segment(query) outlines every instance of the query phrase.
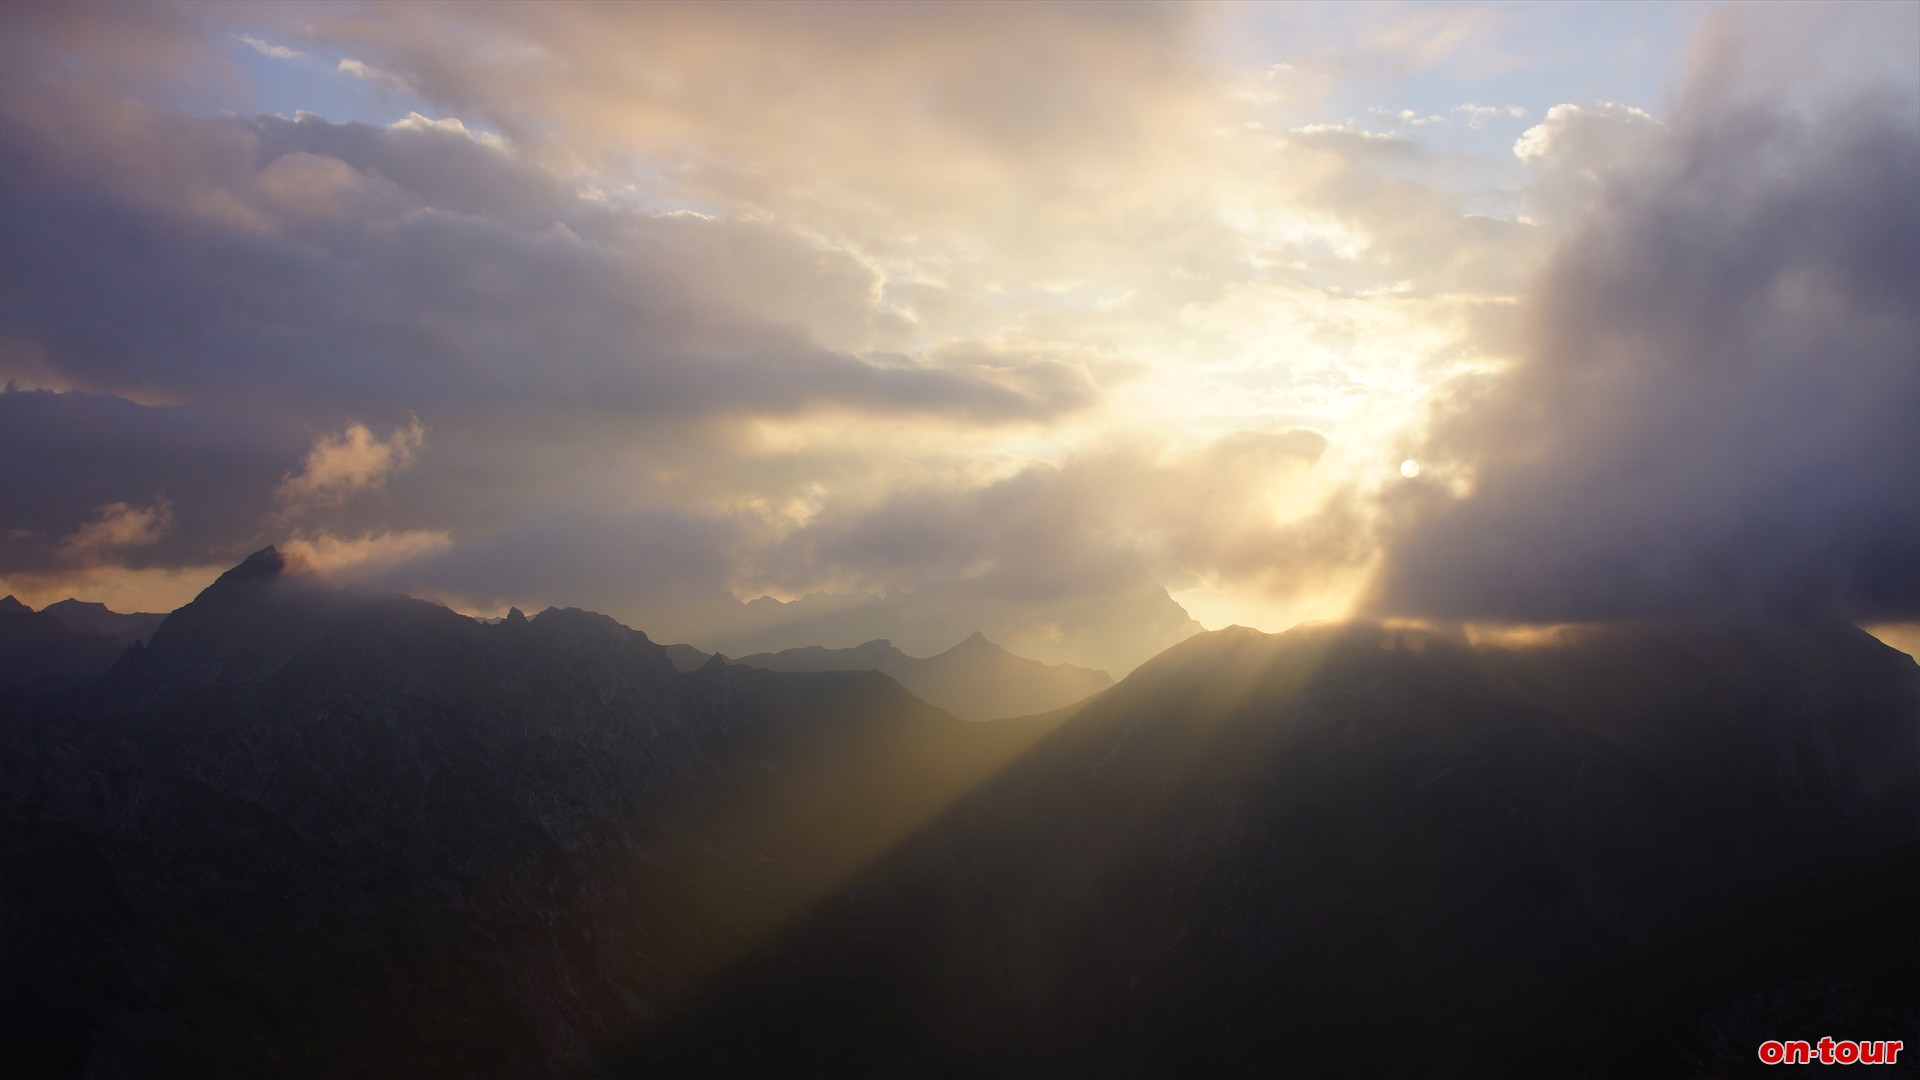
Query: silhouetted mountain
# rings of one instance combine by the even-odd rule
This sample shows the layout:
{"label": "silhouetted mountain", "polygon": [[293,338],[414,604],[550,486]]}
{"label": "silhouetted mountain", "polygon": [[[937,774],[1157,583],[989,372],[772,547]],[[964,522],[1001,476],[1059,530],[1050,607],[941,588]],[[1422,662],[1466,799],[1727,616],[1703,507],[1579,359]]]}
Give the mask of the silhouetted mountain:
{"label": "silhouetted mountain", "polygon": [[1004,732],[953,720],[876,673],[788,674],[724,665],[682,675],[645,636],[598,615],[567,609],[485,625],[419,600],[330,589],[266,549],[224,575],[90,688],[58,700],[0,697],[0,819],[6,824],[5,939],[0,1038],[11,1074],[276,1075],[557,1074],[589,1064],[596,1048],[641,1029],[943,807]]}
{"label": "silhouetted mountain", "polygon": [[10,594],[4,597],[0,597],[0,614],[23,614],[32,612],[32,608],[19,601],[15,596]]}
{"label": "silhouetted mountain", "polygon": [[[1920,1006],[1920,974],[1910,962],[1915,878],[1895,851],[1920,839],[1920,667],[1849,627],[1620,626],[1533,649],[1474,647],[1461,635],[1360,626],[1207,633],[1175,647],[1087,703],[1026,719],[962,723],[875,672],[787,673],[713,661],[684,673],[645,635],[578,609],[484,624],[417,600],[328,589],[267,551],[229,572],[92,685],[60,695],[0,695],[0,812],[6,859],[0,1039],[9,1073],[67,1075],[1370,1075],[1472,1062],[1473,1072],[1715,1073],[1746,1067],[1760,1039],[1822,1034],[1783,1026],[1835,1008],[1869,1038]],[[1531,1024],[1510,1052],[1463,1059],[1463,1042],[1509,1023]]]}
{"label": "silhouetted mountain", "polygon": [[9,596],[10,604],[0,604],[0,688],[12,687],[44,689],[102,674],[114,663],[126,645],[112,637],[75,630],[49,611],[36,612]]}
{"label": "silhouetted mountain", "polygon": [[42,610],[74,629],[113,638],[125,645],[148,640],[166,616],[162,613],[116,613],[100,603],[89,603],[70,598],[49,605]]}
{"label": "silhouetted mountain", "polygon": [[1044,712],[1077,702],[1112,685],[1112,679],[1104,672],[1067,665],[1048,665],[1015,655],[994,644],[977,631],[952,648],[927,659],[909,657],[886,640],[871,641],[851,649],[825,649],[818,646],[745,656],[734,662],[768,670],[800,672],[874,670],[891,676],[918,697],[963,719],[980,720]]}
{"label": "silhouetted mountain", "polygon": [[896,592],[885,596],[813,594],[785,603],[764,596],[737,606],[698,633],[685,635],[705,647],[734,657],[809,647],[848,648],[884,638],[910,654],[928,655],[971,632],[982,632],[1020,655],[1112,672],[1125,672],[1168,647],[1203,629],[1160,585],[1142,585],[1099,596],[1025,602],[1002,594],[980,594],[964,582]]}
{"label": "silhouetted mountain", "polygon": [[[609,1071],[724,1074],[1265,1075],[1385,1075],[1407,1067],[1477,1018],[1506,1015],[1534,989],[1696,926],[1743,925],[1724,912],[1746,898],[1913,842],[1920,831],[1920,668],[1851,627],[1800,629],[1668,624],[1613,627],[1552,648],[1474,649],[1461,636],[1356,626],[1305,628],[1274,637],[1238,628],[1200,636],[1170,650],[1064,720],[1036,747],[731,979],[693,1014]],[[1737,941],[1747,950],[1814,959],[1714,985],[1698,970],[1642,968],[1659,980],[1695,980],[1673,1023],[1699,1017],[1714,1049],[1745,1039],[1744,1049],[1709,1068],[1680,1055],[1666,1066],[1684,1076],[1746,1067],[1757,1044],[1825,998],[1866,1019],[1912,1015],[1920,994],[1910,914],[1920,900],[1912,875],[1858,874]],[[1477,1074],[1581,1071],[1648,1036],[1616,1000],[1597,1044],[1589,1024],[1522,1033],[1549,1056],[1489,1057]],[[1874,944],[1821,953],[1837,924]],[[1669,949],[1676,964],[1720,953]]]}
{"label": "silhouetted mountain", "polygon": [[680,671],[689,672],[698,670],[709,662],[713,655],[686,644],[671,644],[663,646],[663,650],[672,664]]}

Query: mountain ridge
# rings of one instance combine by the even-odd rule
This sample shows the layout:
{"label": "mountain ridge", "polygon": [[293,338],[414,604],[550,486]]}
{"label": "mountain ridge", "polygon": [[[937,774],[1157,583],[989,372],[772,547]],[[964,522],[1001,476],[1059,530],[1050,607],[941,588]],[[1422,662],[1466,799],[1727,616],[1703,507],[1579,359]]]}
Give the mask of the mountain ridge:
{"label": "mountain ridge", "polygon": [[[41,1072],[330,1075],[508,1072],[518,1075],[1376,1075],[1416,1067],[1536,988],[1574,985],[1619,957],[1705,955],[1660,944],[1801,879],[1830,882],[1768,915],[1769,933],[1817,937],[1820,919],[1863,908],[1845,867],[1915,840],[1920,811],[1920,666],[1850,627],[1669,622],[1588,630],[1546,648],[1476,646],[1464,633],[1361,623],[1201,633],[1163,652],[1099,695],[1040,715],[971,723],[934,708],[879,671],[784,673],[713,659],[690,673],[645,634],[579,608],[484,623],[415,598],[338,589],[267,554],[230,571],[98,680],[38,694],[0,694],[0,818],[9,868],[0,1008],[10,1065]],[[1920,979],[1851,983],[1843,960],[1769,974],[1768,1002],[1839,1001],[1867,1016],[1920,1003]],[[1683,1005],[1722,1042],[1659,1043],[1690,1052],[1771,1029],[1784,1014],[1720,999],[1711,985]],[[1572,1027],[1535,1033],[1532,1046],[1595,1058]]]}
{"label": "mountain ridge", "polygon": [[[1047,664],[1011,653],[976,630],[947,650],[923,659],[909,656],[886,639],[876,639],[848,649],[831,649],[815,646],[731,658],[728,662],[769,670],[794,671],[875,670],[888,674],[916,695],[966,720],[983,720],[1048,712],[1100,692],[1113,684],[1106,672],[1064,664]],[[684,671],[696,656],[679,653],[676,662]]]}

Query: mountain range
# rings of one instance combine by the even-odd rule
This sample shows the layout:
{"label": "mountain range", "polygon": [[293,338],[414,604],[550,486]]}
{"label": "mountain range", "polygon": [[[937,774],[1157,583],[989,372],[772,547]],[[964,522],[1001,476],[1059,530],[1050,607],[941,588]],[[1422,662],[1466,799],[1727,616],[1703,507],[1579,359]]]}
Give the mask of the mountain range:
{"label": "mountain range", "polygon": [[683,640],[695,641],[706,651],[741,656],[817,647],[840,649],[884,639],[912,655],[929,655],[976,631],[1020,655],[1100,670],[1126,671],[1203,628],[1161,586],[1140,584],[1095,596],[1049,598],[1039,588],[1021,596],[959,583],[890,592],[886,595],[814,593],[784,602],[764,595],[743,603],[726,596],[713,598],[682,614]]}
{"label": "mountain range", "polygon": [[[1048,665],[1010,653],[976,631],[960,643],[929,658],[910,657],[883,638],[848,649],[831,649],[815,646],[751,655],[729,661],[771,671],[806,672],[872,670],[888,675],[918,697],[963,719],[980,720],[1044,712],[1076,702],[1112,685],[1113,679],[1106,672],[1064,664]],[[693,670],[705,664],[711,656],[689,646],[669,646],[669,655],[681,670]]]}
{"label": "mountain range", "polygon": [[148,613],[119,614],[108,610],[105,605],[69,599],[53,603],[37,612],[10,594],[0,599],[0,687],[13,682],[61,683],[103,674],[130,644],[147,640],[166,616]]}
{"label": "mountain range", "polygon": [[422,1075],[1717,1075],[1747,1067],[1765,1037],[1912,1038],[1920,992],[1920,667],[1846,624],[1664,620],[1590,628],[1523,645],[1477,642],[1461,631],[1361,623],[1195,634],[1091,698],[1042,714],[967,723],[875,671],[779,672],[713,658],[686,672],[643,633],[574,608],[483,623],[416,599],[331,587],[266,549],[234,568],[93,679],[1,687],[0,1052],[11,1075]]}

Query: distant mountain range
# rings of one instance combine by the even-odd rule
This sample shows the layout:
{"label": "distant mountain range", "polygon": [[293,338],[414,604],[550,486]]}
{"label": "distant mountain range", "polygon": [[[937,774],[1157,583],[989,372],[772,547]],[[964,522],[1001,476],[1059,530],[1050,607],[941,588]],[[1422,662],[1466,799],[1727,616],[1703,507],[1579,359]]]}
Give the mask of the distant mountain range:
{"label": "distant mountain range", "polygon": [[[882,638],[850,649],[828,649],[817,646],[750,655],[729,661],[771,671],[806,672],[874,670],[892,677],[916,696],[963,719],[984,720],[1045,712],[1074,703],[1112,685],[1113,680],[1106,672],[1069,665],[1048,665],[1012,654],[975,632],[954,647],[929,658],[910,657]],[[697,670],[712,658],[691,646],[668,646],[668,656],[682,671]]]}
{"label": "distant mountain range", "polygon": [[1047,1075],[1051,1076],[1716,1075],[1746,1068],[1766,1037],[1908,1038],[1920,994],[1920,667],[1851,626],[1659,622],[1598,628],[1533,648],[1476,646],[1456,633],[1353,625],[1195,635],[1085,702],[1024,719],[962,722],[877,671],[788,672],[710,661],[686,672],[643,633],[571,608],[484,624],[416,599],[329,588],[265,550],[236,567],[91,681],[0,688],[0,943],[0,1043],[9,1075]]}
{"label": "distant mountain range", "polygon": [[94,677],[104,673],[129,645],[149,639],[166,615],[145,613],[123,614],[110,611],[104,605],[69,599],[54,603],[37,612],[10,595],[0,599],[0,687],[17,682],[32,682],[44,685]]}
{"label": "distant mountain range", "polygon": [[812,647],[853,648],[875,640],[887,640],[910,655],[927,656],[976,631],[1021,656],[1122,673],[1204,628],[1160,586],[1140,584],[1102,595],[1053,600],[981,593],[962,583],[878,595],[816,593],[785,602],[763,596],[741,604],[730,599],[703,607],[698,628],[678,636],[732,657]]}

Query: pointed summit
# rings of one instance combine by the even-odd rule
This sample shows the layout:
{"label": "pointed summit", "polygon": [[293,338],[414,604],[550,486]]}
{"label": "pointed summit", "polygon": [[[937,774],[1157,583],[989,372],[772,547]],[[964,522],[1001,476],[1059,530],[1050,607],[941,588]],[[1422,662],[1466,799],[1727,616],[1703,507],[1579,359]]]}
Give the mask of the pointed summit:
{"label": "pointed summit", "polygon": [[271,581],[277,579],[285,570],[287,565],[285,557],[274,546],[270,545],[250,555],[238,565],[221,575],[214,587],[226,582],[257,581]]}
{"label": "pointed summit", "polygon": [[976,630],[964,640],[948,651],[949,653],[970,654],[977,654],[1003,651],[999,646],[987,639],[981,631]]}
{"label": "pointed summit", "polygon": [[184,685],[214,681],[245,681],[264,677],[348,610],[337,592],[313,574],[289,572],[297,569],[275,547],[267,546],[224,573],[190,602],[167,616],[151,636],[142,666],[145,675]]}
{"label": "pointed summit", "polygon": [[509,611],[502,620],[504,625],[518,626],[525,625],[528,621],[521,609],[517,607],[510,607]]}
{"label": "pointed summit", "polygon": [[33,609],[21,602],[14,596],[10,594],[0,599],[0,613],[14,613],[19,614],[30,613]]}

